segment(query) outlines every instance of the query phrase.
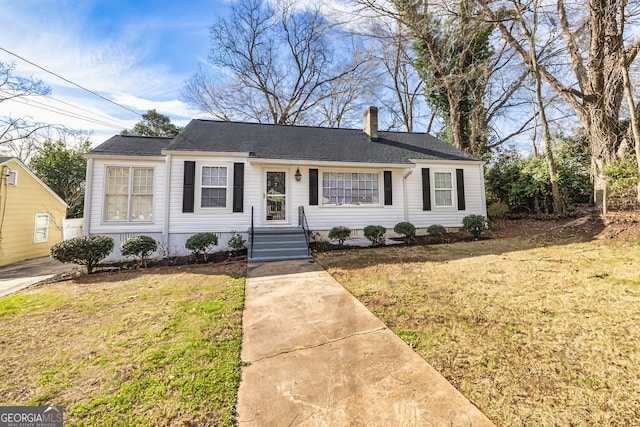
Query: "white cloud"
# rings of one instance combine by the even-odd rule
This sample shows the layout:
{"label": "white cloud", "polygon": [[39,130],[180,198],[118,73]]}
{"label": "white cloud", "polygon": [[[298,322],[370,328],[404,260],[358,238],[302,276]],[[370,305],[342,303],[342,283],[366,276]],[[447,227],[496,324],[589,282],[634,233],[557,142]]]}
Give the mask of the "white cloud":
{"label": "white cloud", "polygon": [[[99,23],[91,22],[89,16],[90,2],[63,2],[51,1],[9,2],[0,0],[0,28],[3,28],[0,46],[32,62],[77,84],[140,113],[153,108],[169,116],[179,125],[184,125],[193,112],[180,100],[180,89],[189,74],[171,65],[175,58],[158,56],[158,52],[162,50],[160,32],[167,33],[169,24],[151,16],[145,21],[110,18],[118,22],[118,26],[105,33],[96,29]],[[0,115],[31,116],[34,121],[61,124],[72,128],[88,130],[103,135],[118,133],[121,126],[132,127],[141,117],[80,89],[54,76],[5,52],[0,51],[0,61],[16,63],[16,75],[38,77],[52,88],[53,97],[78,106],[84,110],[76,109],[47,98],[36,98],[32,100],[46,105],[0,102]],[[112,125],[99,124],[60,113],[62,109],[75,111],[73,115],[89,116]],[[54,109],[58,112],[47,111],[43,108]],[[193,58],[194,72],[197,59]]]}

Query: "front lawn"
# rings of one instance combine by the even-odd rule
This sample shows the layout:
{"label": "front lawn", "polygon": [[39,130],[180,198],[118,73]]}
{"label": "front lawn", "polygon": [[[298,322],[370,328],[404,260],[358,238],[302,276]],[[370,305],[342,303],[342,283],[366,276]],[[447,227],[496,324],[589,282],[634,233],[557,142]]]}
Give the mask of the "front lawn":
{"label": "front lawn", "polygon": [[65,425],[124,426],[180,425],[217,426],[233,426],[240,371],[241,320],[244,301],[245,263],[231,263],[158,268],[129,272],[97,274],[21,292],[0,299],[0,391],[3,405],[63,405],[65,412]]}
{"label": "front lawn", "polygon": [[398,247],[319,253],[316,260],[400,337],[409,344],[499,426],[636,426],[640,418],[640,256],[640,247],[632,245],[611,245],[599,240],[584,243],[550,242],[511,238],[428,246]]}

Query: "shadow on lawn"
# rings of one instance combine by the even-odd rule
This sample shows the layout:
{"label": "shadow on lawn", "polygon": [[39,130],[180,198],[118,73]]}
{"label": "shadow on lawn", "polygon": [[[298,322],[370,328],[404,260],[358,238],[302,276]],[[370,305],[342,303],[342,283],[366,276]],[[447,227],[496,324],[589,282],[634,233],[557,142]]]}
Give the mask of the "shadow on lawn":
{"label": "shadow on lawn", "polygon": [[246,255],[230,256],[225,252],[223,256],[209,258],[207,262],[197,262],[193,257],[183,257],[149,262],[147,268],[139,268],[134,261],[115,263],[99,263],[92,274],[87,275],[85,269],[77,269],[70,273],[65,273],[58,275],[51,279],[39,284],[43,284],[68,280],[74,280],[77,284],[111,283],[125,281],[141,275],[178,275],[184,272],[202,275],[226,275],[234,279],[246,277]]}
{"label": "shadow on lawn", "polygon": [[508,221],[501,230],[487,232],[481,239],[472,240],[459,234],[452,239],[438,244],[431,239],[419,239],[417,244],[406,246],[389,246],[373,248],[347,248],[339,249],[334,246],[330,250],[316,252],[316,261],[324,267],[338,267],[344,269],[355,269],[369,267],[373,265],[425,262],[444,262],[488,255],[495,255],[522,250],[590,241],[595,239],[606,227],[600,216],[590,215],[575,219],[560,221],[529,221],[525,227],[518,226],[518,221]]}

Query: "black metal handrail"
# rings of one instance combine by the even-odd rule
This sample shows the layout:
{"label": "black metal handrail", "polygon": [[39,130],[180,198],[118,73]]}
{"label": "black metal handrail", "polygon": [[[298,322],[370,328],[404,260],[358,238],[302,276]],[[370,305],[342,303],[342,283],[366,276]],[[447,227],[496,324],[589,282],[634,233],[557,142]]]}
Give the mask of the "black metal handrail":
{"label": "black metal handrail", "polygon": [[305,212],[303,206],[299,206],[298,209],[298,223],[303,229],[307,246],[308,251],[308,255],[311,255],[310,241],[309,236],[310,232]]}
{"label": "black metal handrail", "polygon": [[251,218],[250,237],[250,258],[254,257],[253,256],[254,236],[254,208],[252,205],[251,210]]}

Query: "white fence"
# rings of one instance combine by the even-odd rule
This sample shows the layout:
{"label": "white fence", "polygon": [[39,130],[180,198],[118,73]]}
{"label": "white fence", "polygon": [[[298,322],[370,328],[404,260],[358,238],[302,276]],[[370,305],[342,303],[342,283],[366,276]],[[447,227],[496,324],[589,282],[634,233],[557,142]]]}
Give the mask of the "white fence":
{"label": "white fence", "polygon": [[70,219],[63,219],[63,230],[62,237],[63,235],[63,240],[67,240],[75,237],[79,237],[83,235],[83,218],[74,218]]}

